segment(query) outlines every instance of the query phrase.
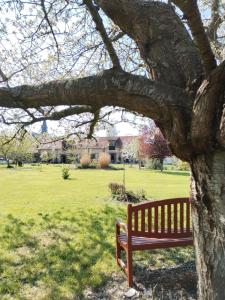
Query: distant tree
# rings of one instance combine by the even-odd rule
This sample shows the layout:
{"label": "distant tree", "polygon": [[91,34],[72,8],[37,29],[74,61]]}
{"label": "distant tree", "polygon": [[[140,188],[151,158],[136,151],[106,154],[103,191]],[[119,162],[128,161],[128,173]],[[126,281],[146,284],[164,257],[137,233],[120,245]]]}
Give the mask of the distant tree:
{"label": "distant tree", "polygon": [[160,160],[161,169],[162,172],[163,168],[163,160],[167,157],[172,155],[167,143],[160,129],[153,124],[153,125],[144,127],[140,138],[140,151],[142,155],[148,158]]}
{"label": "distant tree", "polygon": [[140,156],[139,154],[139,150],[140,146],[138,138],[133,138],[132,141],[124,145],[122,149],[122,155],[124,159],[128,159],[131,164],[135,161],[139,161]]}
{"label": "distant tree", "polygon": [[13,150],[11,154],[11,158],[17,166],[22,166],[24,162],[32,162],[33,156],[36,150],[35,143],[31,135],[27,134],[19,139],[15,139],[13,142]]}
{"label": "distant tree", "polygon": [[18,136],[14,138],[12,138],[16,135],[14,131],[7,131],[5,132],[1,132],[0,135],[0,156],[2,156],[7,162],[7,167],[10,167],[10,160],[11,160],[17,165],[21,166],[25,162],[31,162],[32,160],[33,154],[35,151],[35,144],[34,140],[31,135],[27,134]]}
{"label": "distant tree", "polygon": [[1,157],[7,162],[7,166],[9,169],[10,165],[10,159],[13,148],[13,144],[9,142],[8,138],[7,137],[6,133],[2,132],[0,135],[0,157]]}

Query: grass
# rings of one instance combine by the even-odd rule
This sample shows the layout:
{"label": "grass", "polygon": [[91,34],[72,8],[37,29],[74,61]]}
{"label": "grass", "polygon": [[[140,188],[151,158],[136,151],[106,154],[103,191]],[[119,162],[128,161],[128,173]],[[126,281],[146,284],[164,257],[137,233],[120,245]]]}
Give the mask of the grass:
{"label": "grass", "polygon": [[[115,246],[114,228],[115,218],[125,218],[125,205],[108,200],[109,192],[107,187],[110,182],[117,182],[122,183],[123,175],[123,170],[71,170],[71,180],[62,180],[60,166],[43,166],[42,168],[26,166],[18,169],[7,169],[0,166],[0,186],[1,190],[0,207],[1,220],[0,227],[0,299],[82,299],[84,290],[90,286],[94,289],[102,285],[111,278],[111,272],[120,272],[116,266],[114,258]],[[189,178],[188,173],[163,173],[127,167],[126,172],[126,187],[134,191],[144,188],[148,197],[156,199],[180,196],[188,196]],[[193,257],[192,249],[187,248],[169,249],[135,254],[135,262],[143,265],[155,267],[161,267],[186,261]]]}

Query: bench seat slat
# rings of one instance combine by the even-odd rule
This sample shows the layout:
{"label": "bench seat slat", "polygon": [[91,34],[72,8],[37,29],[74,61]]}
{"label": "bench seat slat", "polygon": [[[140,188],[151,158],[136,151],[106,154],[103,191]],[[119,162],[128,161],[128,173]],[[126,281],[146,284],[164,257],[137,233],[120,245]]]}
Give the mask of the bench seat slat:
{"label": "bench seat slat", "polygon": [[[193,243],[193,239],[192,237],[182,238],[165,238],[161,239],[153,238],[148,238],[142,237],[132,236],[131,241],[132,248],[133,250],[138,249],[136,250],[147,249],[156,249],[160,247],[160,246],[165,247],[174,247],[179,246],[192,245]],[[120,244],[126,248],[127,242],[127,236],[125,233],[121,233],[118,238]]]}
{"label": "bench seat slat", "polygon": [[175,231],[176,230],[169,228],[171,229],[165,228],[164,229],[164,230],[158,228],[158,230],[157,232],[153,230],[152,229],[151,233],[147,232],[137,231],[131,231],[131,235],[136,236],[146,236],[150,238],[154,235],[158,235],[163,237],[164,236],[168,236],[168,238],[170,234],[173,235],[177,235],[181,237],[182,237],[182,235],[187,233],[190,237],[192,235],[192,231],[190,229],[186,229],[186,228],[182,230],[180,228]]}

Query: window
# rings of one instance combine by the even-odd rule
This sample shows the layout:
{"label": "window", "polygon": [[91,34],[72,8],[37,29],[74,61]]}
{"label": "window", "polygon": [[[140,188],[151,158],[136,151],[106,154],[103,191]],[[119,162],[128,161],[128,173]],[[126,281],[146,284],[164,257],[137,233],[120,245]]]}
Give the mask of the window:
{"label": "window", "polygon": [[116,142],[117,141],[111,140],[113,141],[109,141],[109,150],[115,150]]}

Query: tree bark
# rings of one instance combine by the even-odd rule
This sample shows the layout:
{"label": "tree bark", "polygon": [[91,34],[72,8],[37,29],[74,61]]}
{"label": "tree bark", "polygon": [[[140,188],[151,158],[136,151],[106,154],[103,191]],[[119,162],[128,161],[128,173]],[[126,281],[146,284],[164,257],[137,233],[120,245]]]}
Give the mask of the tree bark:
{"label": "tree bark", "polygon": [[225,292],[224,288],[225,276],[225,150],[218,150],[213,153],[200,155],[193,159],[191,164],[192,172],[192,191],[193,201],[192,210],[196,261],[198,277],[198,285],[199,299],[204,300],[221,300],[225,299]]}
{"label": "tree bark", "polygon": [[200,77],[203,71],[198,53],[195,46],[183,24],[173,9],[165,3],[139,0],[135,1],[125,0],[115,0],[111,1],[105,0],[95,0],[108,16],[125,32],[137,43],[141,55],[146,64],[149,68],[153,79],[173,85],[181,87],[185,87]]}

